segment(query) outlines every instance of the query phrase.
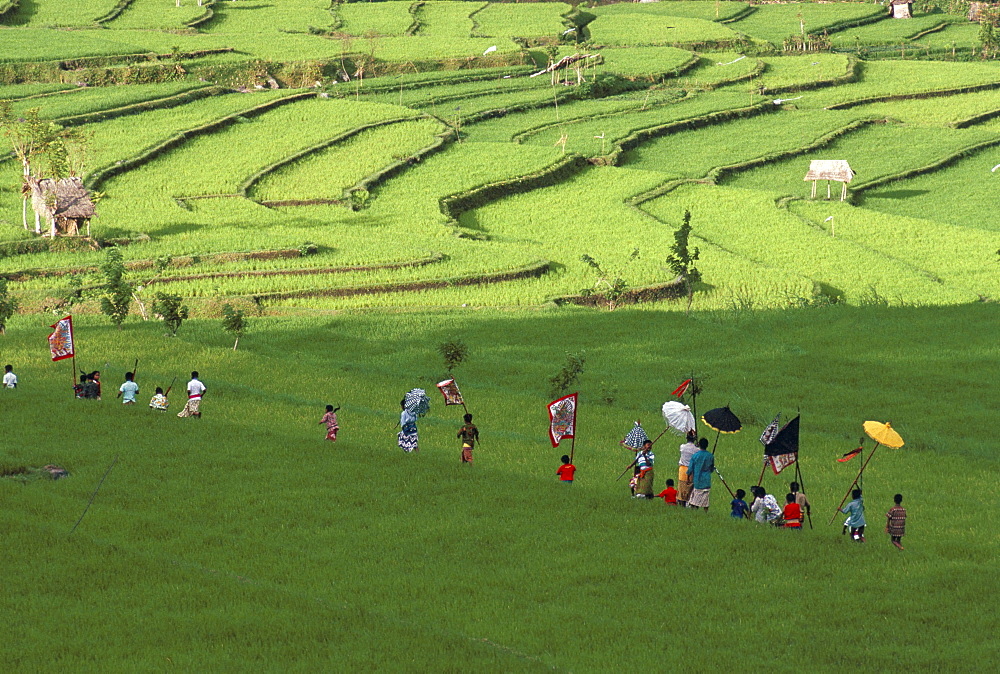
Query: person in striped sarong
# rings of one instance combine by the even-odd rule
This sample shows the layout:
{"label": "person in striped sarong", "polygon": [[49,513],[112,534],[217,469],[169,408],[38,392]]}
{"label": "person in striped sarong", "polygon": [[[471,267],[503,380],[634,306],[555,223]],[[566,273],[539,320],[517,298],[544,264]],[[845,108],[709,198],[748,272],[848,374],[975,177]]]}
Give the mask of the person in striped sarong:
{"label": "person in striped sarong", "polygon": [[418,452],[419,450],[418,443],[417,416],[406,409],[405,403],[405,399],[401,401],[400,433],[398,433],[398,445],[405,453]]}

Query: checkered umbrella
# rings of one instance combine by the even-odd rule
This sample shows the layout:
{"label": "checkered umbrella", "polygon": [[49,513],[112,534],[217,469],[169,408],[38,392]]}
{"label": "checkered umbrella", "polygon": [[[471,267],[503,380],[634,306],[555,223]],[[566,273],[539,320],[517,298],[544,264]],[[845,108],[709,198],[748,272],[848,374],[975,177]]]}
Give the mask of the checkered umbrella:
{"label": "checkered umbrella", "polygon": [[640,449],[643,445],[649,439],[645,431],[637,421],[632,429],[628,433],[621,443],[622,444],[636,450]]}
{"label": "checkered umbrella", "polygon": [[415,416],[420,417],[424,416],[429,410],[430,404],[430,400],[425,391],[419,388],[414,388],[404,395],[403,403],[406,411]]}

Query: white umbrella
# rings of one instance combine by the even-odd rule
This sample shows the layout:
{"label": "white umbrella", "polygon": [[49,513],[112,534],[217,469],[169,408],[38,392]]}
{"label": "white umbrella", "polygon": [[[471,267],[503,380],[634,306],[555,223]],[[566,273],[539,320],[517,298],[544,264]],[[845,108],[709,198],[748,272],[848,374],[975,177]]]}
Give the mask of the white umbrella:
{"label": "white umbrella", "polygon": [[667,401],[662,408],[663,417],[668,429],[680,436],[685,436],[688,432],[696,429],[695,419],[689,406],[677,401]]}

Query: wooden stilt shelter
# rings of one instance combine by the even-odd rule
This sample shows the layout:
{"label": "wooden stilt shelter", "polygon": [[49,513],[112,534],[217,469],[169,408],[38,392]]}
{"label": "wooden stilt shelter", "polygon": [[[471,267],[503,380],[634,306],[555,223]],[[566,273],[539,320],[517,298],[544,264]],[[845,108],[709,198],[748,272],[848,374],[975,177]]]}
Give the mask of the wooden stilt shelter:
{"label": "wooden stilt shelter", "polygon": [[804,181],[812,181],[811,199],[816,199],[817,182],[821,180],[827,180],[827,199],[831,199],[830,181],[842,182],[841,201],[846,200],[847,192],[847,184],[853,180],[855,173],[846,160],[812,160]]}
{"label": "wooden stilt shelter", "polygon": [[81,227],[86,227],[89,236],[89,221],[97,213],[88,191],[84,187],[80,178],[72,177],[57,180],[51,179],[38,179],[28,176],[27,185],[30,190],[33,208],[37,215],[44,218],[48,224],[48,236],[55,237],[59,235],[70,236],[77,236],[81,234]]}

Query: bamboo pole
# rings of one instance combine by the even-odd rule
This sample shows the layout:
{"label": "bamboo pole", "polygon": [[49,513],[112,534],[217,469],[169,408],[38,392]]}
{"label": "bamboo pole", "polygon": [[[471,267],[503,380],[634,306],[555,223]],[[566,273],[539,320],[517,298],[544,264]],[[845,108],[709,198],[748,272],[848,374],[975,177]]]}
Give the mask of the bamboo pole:
{"label": "bamboo pole", "polygon": [[843,505],[846,501],[854,487],[858,485],[859,481],[862,477],[864,471],[881,443],[876,441],[876,444],[868,458],[862,466],[858,474],[848,489],[844,497],[833,516],[830,520],[828,524],[832,524],[840,512]]}

